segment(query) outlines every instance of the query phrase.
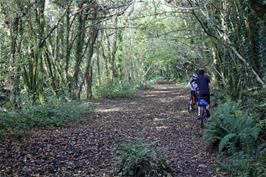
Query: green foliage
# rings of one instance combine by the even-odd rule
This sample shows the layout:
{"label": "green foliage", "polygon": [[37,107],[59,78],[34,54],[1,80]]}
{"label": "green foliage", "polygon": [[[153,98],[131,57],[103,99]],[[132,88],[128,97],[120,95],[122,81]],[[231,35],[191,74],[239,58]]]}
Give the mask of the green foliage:
{"label": "green foliage", "polygon": [[120,177],[169,177],[173,176],[170,173],[171,170],[167,162],[163,156],[159,155],[152,149],[151,145],[145,143],[143,138],[136,139],[138,140],[128,142],[127,144],[124,144],[117,148],[115,152],[116,161],[114,163],[114,168],[115,174],[119,176]]}
{"label": "green foliage", "polygon": [[244,95],[242,99],[246,109],[250,110],[249,111],[254,113],[255,115],[261,119],[265,119],[266,117],[266,88],[258,88],[254,89],[247,91]]}
{"label": "green foliage", "polygon": [[214,90],[212,91],[211,102],[214,103],[216,105],[218,105],[220,103],[226,103],[224,102],[228,101],[227,97],[225,93],[219,90]]}
{"label": "green foliage", "polygon": [[231,156],[220,155],[218,158],[219,165],[220,165],[222,169],[229,173],[230,176],[233,177],[250,177],[252,172],[251,171],[251,161],[252,161],[248,155],[242,152],[237,152],[239,153],[235,153]]}
{"label": "green foliage", "polygon": [[263,132],[266,134],[266,119],[262,119],[264,120],[260,120],[257,125],[261,130]]}
{"label": "green foliage", "polygon": [[[255,119],[245,112],[239,103],[229,101],[225,103],[218,106],[210,121],[207,124],[203,136],[205,139],[214,141],[218,142],[220,155],[218,157],[218,161],[221,168],[227,172],[229,176],[236,177],[263,177],[266,173],[265,169],[266,159],[266,144],[259,145],[259,142],[263,142],[263,137],[259,136],[260,130],[259,127],[263,126],[263,122],[259,122],[256,127],[256,123]],[[262,128],[260,132],[264,132]]]}
{"label": "green foliage", "polygon": [[112,98],[116,98],[131,97],[135,95],[137,86],[135,82],[130,81],[122,80],[124,81],[117,80],[113,80],[115,81],[107,81],[96,88],[97,95],[101,97]]}
{"label": "green foliage", "polygon": [[257,176],[260,177],[266,176],[266,167],[265,169],[266,163],[266,143],[263,144],[259,146],[257,151],[258,153],[257,159],[255,160],[254,165],[255,170],[256,168]]}
{"label": "green foliage", "polygon": [[230,156],[229,156],[225,154],[220,154],[218,158],[219,165],[220,165],[222,169],[226,171],[230,176],[235,177],[263,177],[266,175],[266,171],[265,167],[266,163],[266,144],[262,144],[252,152],[253,153],[248,154],[242,151],[238,152],[236,152]]}
{"label": "green foliage", "polygon": [[246,152],[250,152],[252,146],[254,146],[259,134],[259,130],[256,126],[255,121],[247,114],[242,111],[239,103],[232,102],[228,102],[218,106],[217,109],[213,115],[211,120],[207,123],[204,131],[203,138],[207,140],[218,141],[219,143],[219,152],[227,148],[229,153],[233,153],[237,151],[242,150]]}
{"label": "green foliage", "polygon": [[43,128],[64,127],[70,125],[70,123],[77,120],[81,118],[83,114],[93,111],[89,105],[83,104],[79,102],[71,102],[65,103],[61,101],[52,101],[54,102],[49,102],[43,105],[33,106],[30,107],[17,112],[0,113],[0,136],[11,135],[20,135],[29,130],[35,128]]}

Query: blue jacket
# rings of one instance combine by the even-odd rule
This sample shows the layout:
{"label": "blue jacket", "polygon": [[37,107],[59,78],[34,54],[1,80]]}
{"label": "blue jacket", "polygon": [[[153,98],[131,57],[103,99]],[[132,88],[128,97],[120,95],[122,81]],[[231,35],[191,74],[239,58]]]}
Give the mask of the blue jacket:
{"label": "blue jacket", "polygon": [[203,75],[199,74],[196,80],[197,86],[198,84],[199,93],[200,95],[205,94],[210,94],[209,84],[210,82],[209,78]]}

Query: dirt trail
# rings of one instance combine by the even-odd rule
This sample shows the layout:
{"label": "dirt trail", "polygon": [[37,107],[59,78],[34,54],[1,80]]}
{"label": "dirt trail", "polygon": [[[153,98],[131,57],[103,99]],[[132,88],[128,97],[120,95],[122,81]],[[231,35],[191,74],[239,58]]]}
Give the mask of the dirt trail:
{"label": "dirt trail", "polygon": [[181,86],[169,85],[157,85],[155,89],[140,92],[133,98],[127,99],[103,100],[96,104],[96,108],[95,113],[90,114],[86,120],[77,124],[70,128],[37,131],[29,137],[26,137],[19,140],[4,140],[0,145],[0,176],[65,176],[112,177],[112,152],[115,147],[124,142],[129,137],[136,137],[143,132],[148,143],[149,142],[158,141],[156,148],[161,149],[166,153],[174,169],[180,172],[174,175],[179,177],[196,177],[223,176],[216,173],[215,160],[215,154],[209,154],[207,151],[207,143],[201,139],[201,131],[199,123],[195,119],[195,115],[188,114],[186,110],[188,90]]}

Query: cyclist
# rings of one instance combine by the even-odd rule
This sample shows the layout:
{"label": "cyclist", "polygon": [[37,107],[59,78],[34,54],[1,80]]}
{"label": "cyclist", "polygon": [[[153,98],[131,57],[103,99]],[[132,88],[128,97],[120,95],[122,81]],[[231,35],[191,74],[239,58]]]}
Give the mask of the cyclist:
{"label": "cyclist", "polygon": [[193,73],[192,78],[192,80],[190,82],[191,98],[191,105],[194,105],[197,101],[197,92],[198,86],[196,82],[197,76],[199,76],[195,73]]}
{"label": "cyclist", "polygon": [[[199,99],[202,98],[206,100],[208,102],[208,106],[206,108],[207,117],[210,117],[209,107],[210,103],[210,82],[209,78],[204,75],[205,72],[204,69],[199,69],[198,72],[198,76],[196,80],[196,82],[198,86],[199,95]],[[198,109],[198,116],[200,116],[200,109]]]}

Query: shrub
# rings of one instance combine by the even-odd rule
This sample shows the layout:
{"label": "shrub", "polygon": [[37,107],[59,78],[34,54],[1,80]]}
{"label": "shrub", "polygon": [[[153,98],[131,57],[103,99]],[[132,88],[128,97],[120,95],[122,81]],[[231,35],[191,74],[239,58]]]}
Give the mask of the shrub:
{"label": "shrub", "polygon": [[35,128],[46,128],[61,127],[68,126],[72,122],[78,120],[84,114],[92,111],[91,107],[87,105],[76,102],[72,102],[64,103],[60,101],[56,101],[52,102],[49,102],[43,105],[32,106],[28,108],[22,110],[18,112],[14,112],[2,113],[0,115],[0,136],[11,135],[20,135],[29,130]]}
{"label": "shrub", "polygon": [[167,162],[163,156],[159,156],[151,147],[149,144],[144,143],[144,139],[143,138],[132,141],[131,141],[126,144],[124,144],[117,148],[115,152],[116,161],[114,163],[114,168],[115,174],[119,176],[120,177],[171,177],[171,173],[170,175],[171,170]]}
{"label": "shrub", "polygon": [[135,95],[137,86],[134,82],[130,81],[125,81],[116,80],[112,81],[107,81],[101,85],[96,88],[98,90],[96,91],[98,96],[108,98],[117,98],[130,97],[134,95]]}
{"label": "shrub", "polygon": [[225,148],[229,150],[228,153],[233,153],[237,151],[243,151],[247,152],[251,150],[252,146],[254,146],[259,134],[259,130],[256,126],[254,121],[248,114],[241,110],[240,104],[233,102],[229,102],[219,105],[217,108],[210,121],[206,125],[203,135],[204,139],[218,142],[219,146],[219,151],[221,151]]}

